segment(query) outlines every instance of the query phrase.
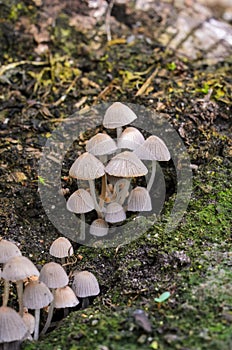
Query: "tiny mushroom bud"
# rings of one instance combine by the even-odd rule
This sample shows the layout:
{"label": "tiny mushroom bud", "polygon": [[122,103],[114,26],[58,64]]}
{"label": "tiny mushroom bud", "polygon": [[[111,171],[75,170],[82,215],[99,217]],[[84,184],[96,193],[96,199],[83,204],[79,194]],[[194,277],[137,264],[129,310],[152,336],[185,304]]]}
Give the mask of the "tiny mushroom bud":
{"label": "tiny mushroom bud", "polygon": [[74,274],[74,279],[72,284],[72,288],[77,297],[83,298],[82,304],[82,308],[88,306],[89,302],[89,297],[98,295],[100,292],[99,285],[97,280],[93,273],[92,273],[88,271],[75,271]]}

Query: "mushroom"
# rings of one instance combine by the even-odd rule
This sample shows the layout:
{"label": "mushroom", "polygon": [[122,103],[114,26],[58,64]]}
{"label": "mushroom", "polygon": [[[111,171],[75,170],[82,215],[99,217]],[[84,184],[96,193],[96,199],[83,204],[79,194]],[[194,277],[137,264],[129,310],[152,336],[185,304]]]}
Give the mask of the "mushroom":
{"label": "mushroom", "polygon": [[126,219],[126,215],[124,210],[122,206],[118,203],[116,202],[112,202],[107,205],[105,216],[105,220],[110,223],[115,223],[124,221]]}
{"label": "mushroom", "polygon": [[23,280],[33,276],[39,276],[39,272],[35,266],[27,257],[21,256],[16,256],[12,258],[11,258],[4,266],[2,273],[2,278],[3,278],[8,281],[11,281],[16,282],[16,286],[17,290],[19,307],[19,313],[21,317],[23,314],[23,303],[22,299],[23,293]]}
{"label": "mushroom", "polygon": [[118,140],[118,148],[125,148],[129,149],[133,151],[134,150],[144,142],[145,140],[143,136],[139,130],[133,127],[127,127],[122,133]]}
{"label": "mushroom", "polygon": [[111,159],[107,165],[105,169],[106,173],[107,173],[114,176],[121,177],[127,177],[125,178],[133,177],[137,177],[141,176],[146,175],[148,171],[146,167],[138,157],[132,152],[128,151],[124,151],[124,152],[118,154]]}
{"label": "mushroom", "polygon": [[74,307],[79,304],[79,300],[77,298],[74,292],[69,286],[64,286],[66,287],[58,288],[55,291],[54,300],[54,304],[55,308],[65,308]]}
{"label": "mushroom", "polygon": [[73,255],[73,248],[71,243],[67,238],[63,237],[59,237],[55,240],[54,240],[50,247],[49,251],[50,255],[51,255],[60,259],[61,259],[61,263],[62,265],[65,264],[65,258],[70,256]]}
{"label": "mushroom", "polygon": [[98,237],[102,237],[108,234],[109,228],[109,226],[105,220],[99,218],[99,219],[94,220],[90,226],[90,227],[89,231],[91,235]]}
{"label": "mushroom", "polygon": [[[3,347],[6,343],[23,340],[26,336],[28,332],[28,329],[23,320],[17,312],[13,309],[9,307],[5,306],[1,306],[0,309],[0,343],[4,343]],[[8,347],[4,347],[5,350]]]}
{"label": "mushroom", "polygon": [[98,282],[94,274],[88,271],[74,271],[74,277],[72,285],[72,289],[73,289],[76,296],[84,299],[82,301],[82,306],[83,308],[88,306],[89,304],[89,297],[98,295],[100,292],[100,290]]}
{"label": "mushroom", "polygon": [[122,126],[128,125],[129,124],[134,121],[137,117],[135,113],[126,105],[120,102],[114,102],[106,111],[105,116],[104,114],[103,125],[104,127],[110,129],[117,129],[117,140],[118,140],[122,132]]}
{"label": "mushroom", "polygon": [[85,213],[89,212],[95,208],[94,202],[91,196],[87,191],[83,189],[78,189],[80,190],[75,191],[69,198],[67,202],[67,209],[72,212],[76,213],[81,214],[80,240],[85,240]]}
{"label": "mushroom", "polygon": [[99,160],[93,155],[87,152],[85,152],[77,158],[75,162],[72,165],[70,169],[69,174],[71,177],[84,180],[88,180],[90,189],[90,193],[93,199],[95,208],[97,212],[99,217],[102,217],[102,213],[97,201],[96,196],[94,180],[95,179],[102,177],[105,173],[104,166],[100,160]]}
{"label": "mushroom", "polygon": [[[15,244],[0,237],[0,264],[4,264],[11,258],[15,256],[20,256],[22,255],[20,250],[19,249]],[[4,283],[3,302],[3,306],[7,306],[9,297],[9,281],[5,280],[4,279]]]}
{"label": "mushroom", "polygon": [[[118,154],[111,159],[107,165],[105,169],[106,173],[115,176],[127,178],[136,177],[142,176],[147,174],[148,171],[146,167],[142,162],[133,152],[129,151],[125,151],[123,152]],[[129,183],[124,180],[123,181],[125,182],[125,186],[123,190],[123,196],[121,193],[120,200],[120,204],[124,204],[123,203],[126,197],[129,186]]]}
{"label": "mushroom", "polygon": [[151,175],[149,181],[147,185],[147,190],[150,191],[152,187],[154,181],[156,169],[156,161],[166,161],[170,160],[170,153],[166,145],[165,144],[159,137],[153,135],[149,137],[148,137],[142,145],[135,149],[134,154],[136,154],[140,159],[147,160],[151,160],[152,162],[152,170]]}
{"label": "mushroom", "polygon": [[[39,280],[46,284],[51,290],[54,297],[56,288],[60,288],[65,286],[68,285],[69,280],[67,275],[64,269],[60,264],[54,262],[50,262],[45,264],[42,268],[40,272]],[[50,305],[48,314],[46,322],[43,329],[42,328],[41,334],[45,334],[50,325],[52,318],[54,307],[54,298],[53,300]]]}
{"label": "mushroom", "polygon": [[22,317],[24,322],[28,329],[30,334],[34,333],[35,327],[35,317],[30,313],[29,313],[27,308],[24,308],[23,313],[23,317]]}
{"label": "mushroom", "polygon": [[129,196],[128,201],[128,205],[127,210],[130,211],[136,211],[134,212],[141,211],[148,211],[152,210],[151,198],[147,189],[143,187],[138,186],[132,190]]}
{"label": "mushroom", "polygon": [[104,163],[107,159],[107,155],[113,153],[117,150],[117,146],[115,142],[109,135],[103,133],[99,133],[97,134],[87,141],[86,146],[86,151],[94,155],[94,156],[98,156],[102,163]]}
{"label": "mushroom", "polygon": [[35,311],[35,321],[34,336],[34,340],[38,340],[39,334],[40,311],[40,309],[47,306],[52,302],[53,298],[53,296],[46,284],[42,282],[37,280],[38,281],[30,281],[26,286],[24,290],[23,297],[23,305],[29,309],[34,309]]}

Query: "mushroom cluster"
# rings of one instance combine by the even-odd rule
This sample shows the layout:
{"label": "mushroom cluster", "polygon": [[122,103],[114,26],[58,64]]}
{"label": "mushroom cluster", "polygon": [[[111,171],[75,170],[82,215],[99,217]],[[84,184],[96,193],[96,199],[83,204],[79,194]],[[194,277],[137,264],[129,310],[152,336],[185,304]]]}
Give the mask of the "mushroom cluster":
{"label": "mushroom cluster", "polygon": [[[79,238],[82,242],[86,239],[85,224],[85,214],[93,210],[96,211],[98,218],[91,223],[89,233],[96,237],[102,237],[107,235],[109,231],[109,225],[123,222],[126,218],[126,212],[131,212],[152,211],[152,204],[150,194],[155,178],[157,161],[170,161],[170,154],[168,149],[164,142],[157,136],[151,135],[146,140],[140,131],[134,127],[128,125],[134,121],[137,117],[135,113],[127,106],[119,102],[115,102],[106,110],[103,121],[103,125],[105,129],[116,129],[117,136],[116,140],[112,139],[107,133],[98,133],[87,141],[86,146],[86,151],[77,158],[72,165],[69,171],[70,177],[80,180],[86,180],[89,188],[85,189],[80,188],[70,195],[67,201],[67,209],[72,212],[80,215],[81,222],[80,229]],[[148,174],[148,170],[142,160],[148,160],[152,162],[152,168],[149,180],[146,188],[138,185],[138,179]],[[100,190],[96,190],[95,181],[100,178]],[[130,186],[132,178],[135,185],[131,190]]]}
{"label": "mushroom cluster", "polygon": [[[4,287],[2,306],[0,308],[0,343],[6,344],[10,342],[18,342],[16,348],[20,348],[20,342],[26,339],[31,339],[38,340],[40,334],[45,334],[51,324],[54,308],[64,310],[64,317],[69,309],[80,304],[79,298],[82,300],[82,307],[88,307],[88,298],[98,295],[100,291],[98,282],[95,276],[90,271],[73,271],[73,281],[72,283],[65,269],[66,261],[74,252],[71,242],[66,237],[59,237],[50,245],[50,255],[57,259],[61,259],[61,264],[53,261],[44,264],[40,271],[40,273],[30,259],[22,255],[17,245],[0,237],[0,262],[2,269],[0,269],[0,277],[3,281]],[[8,306],[11,284],[15,283],[17,292],[18,302],[18,312]],[[40,314],[41,310],[48,309],[46,321],[40,333]],[[34,316],[27,310],[34,310]]]}

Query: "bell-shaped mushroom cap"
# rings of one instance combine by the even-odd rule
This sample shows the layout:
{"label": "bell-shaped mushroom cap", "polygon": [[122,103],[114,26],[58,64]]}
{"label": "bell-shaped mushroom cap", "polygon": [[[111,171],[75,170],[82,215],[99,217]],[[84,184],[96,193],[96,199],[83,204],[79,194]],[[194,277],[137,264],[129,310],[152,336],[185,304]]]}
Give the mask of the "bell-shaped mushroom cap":
{"label": "bell-shaped mushroom cap", "polygon": [[21,256],[16,256],[12,258],[4,265],[2,273],[2,278],[9,281],[16,281],[23,280],[32,276],[39,276],[39,272],[37,268],[35,266],[27,257]]}
{"label": "bell-shaped mushroom cap", "polygon": [[72,165],[69,171],[69,175],[74,178],[85,180],[91,180],[96,179],[104,175],[105,174],[104,167],[104,166],[100,160],[98,159],[93,155],[87,152],[84,153],[78,157]]}
{"label": "bell-shaped mushroom cap", "polygon": [[86,298],[86,297],[95,296],[99,294],[100,292],[99,285],[97,280],[95,276],[91,272],[87,271],[76,271],[78,272],[74,272],[74,279],[73,281],[72,288],[77,297]]}
{"label": "bell-shaped mushroom cap", "polygon": [[90,226],[90,231],[89,229],[90,234],[95,236],[98,237],[102,237],[108,234],[109,228],[109,226],[106,221],[100,218],[93,221]]}
{"label": "bell-shaped mushroom cap", "polygon": [[109,135],[102,133],[98,133],[90,139],[88,141],[86,145],[86,151],[96,156],[99,156],[113,153],[114,152],[117,150],[117,146],[115,142]]}
{"label": "bell-shaped mushroom cap", "polygon": [[30,281],[26,286],[23,293],[23,305],[29,309],[40,309],[50,304],[53,299],[53,296],[46,284],[40,281]]}
{"label": "bell-shaped mushroom cap", "polygon": [[61,288],[57,288],[55,291],[54,302],[54,306],[55,308],[59,308],[74,307],[79,304],[79,301],[76,296],[73,290],[68,286]]}
{"label": "bell-shaped mushroom cap", "polygon": [[13,309],[9,307],[5,306],[1,306],[0,309],[0,343],[13,342],[13,341],[22,340],[28,332],[28,330],[23,320],[17,312]]}
{"label": "bell-shaped mushroom cap", "polygon": [[148,171],[146,167],[137,156],[133,153],[129,151],[125,151],[125,152],[120,153],[115,156],[110,160],[105,169],[106,172],[110,175],[112,175],[120,177],[137,177],[141,176],[146,175]]}
{"label": "bell-shaped mushroom cap", "polygon": [[139,130],[133,127],[127,127],[122,133],[119,138],[118,141],[118,148],[127,148],[131,150],[134,150],[142,144],[143,144],[145,140],[143,136]]}
{"label": "bell-shaped mushroom cap", "polygon": [[124,126],[131,123],[133,121],[137,118],[136,114],[127,106],[126,105],[119,102],[114,102],[106,111],[103,121],[103,126],[106,128],[112,129]]}
{"label": "bell-shaped mushroom cap", "polygon": [[26,310],[26,311],[24,310],[22,319],[23,319],[24,322],[28,329],[30,334],[32,334],[34,332],[35,326],[35,317]]}
{"label": "bell-shaped mushroom cap", "polygon": [[135,149],[134,153],[141,159],[145,160],[149,160],[166,161],[170,160],[170,153],[167,147],[163,141],[158,137],[153,135],[149,137],[148,137],[142,145]]}
{"label": "bell-shaped mushroom cap", "polygon": [[50,288],[60,288],[65,286],[68,285],[69,280],[67,275],[64,269],[60,264],[54,262],[50,262],[45,264],[42,268],[40,272],[39,280],[43,282]]}
{"label": "bell-shaped mushroom cap", "polygon": [[138,186],[132,190],[129,196],[128,201],[128,211],[148,211],[152,210],[151,198],[150,197],[149,193],[146,188]]}
{"label": "bell-shaped mushroom cap", "polygon": [[13,243],[4,239],[0,238],[0,263],[4,264],[10,259],[15,256],[20,256],[22,255],[18,247]]}
{"label": "bell-shaped mushroom cap", "polygon": [[80,190],[75,191],[69,198],[67,202],[67,209],[72,212],[82,214],[80,213],[85,213],[90,211],[94,209],[94,204],[93,200],[91,196],[87,191],[83,189],[78,189]]}
{"label": "bell-shaped mushroom cap", "polygon": [[53,257],[62,258],[67,257],[73,255],[73,248],[71,243],[67,238],[63,237],[58,237],[51,245],[49,251],[50,255],[55,256]]}
{"label": "bell-shaped mushroom cap", "polygon": [[105,221],[112,223],[115,223],[123,221],[126,219],[126,215],[124,210],[122,206],[116,202],[111,202],[113,203],[108,204],[106,209],[105,216]]}

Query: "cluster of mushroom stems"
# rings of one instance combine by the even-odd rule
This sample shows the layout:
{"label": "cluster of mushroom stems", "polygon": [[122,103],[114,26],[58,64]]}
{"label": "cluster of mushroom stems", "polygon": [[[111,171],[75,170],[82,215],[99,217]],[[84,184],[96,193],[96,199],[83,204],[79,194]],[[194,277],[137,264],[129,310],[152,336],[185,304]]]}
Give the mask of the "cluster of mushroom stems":
{"label": "cluster of mushroom stems", "polygon": [[[82,271],[74,270],[72,274],[72,283],[66,271],[64,262],[73,254],[73,248],[70,241],[64,237],[59,237],[54,241],[50,247],[50,254],[62,263],[52,262],[45,263],[39,272],[37,268],[29,258],[23,256],[17,245],[10,241],[0,238],[0,263],[3,267],[0,270],[0,277],[4,286],[2,301],[2,305],[0,308],[0,343],[7,344],[14,341],[21,341],[27,339],[31,339],[38,340],[40,334],[45,334],[51,324],[54,308],[59,309],[63,308],[64,312],[78,305],[81,297],[83,307],[87,307],[89,297],[98,295],[100,291],[98,282],[94,274],[88,271]],[[18,303],[18,312],[13,308],[8,306],[9,302],[10,289],[12,288],[12,283],[16,284]],[[43,328],[40,333],[40,309],[48,309],[46,321]],[[34,310],[34,317],[28,310]]]}
{"label": "cluster of mushroom stems", "polygon": [[[95,209],[99,217],[91,223],[89,233],[96,237],[102,237],[107,235],[109,231],[109,224],[123,222],[126,218],[126,211],[136,212],[151,211],[152,207],[150,192],[154,182],[156,171],[156,161],[168,161],[170,158],[170,153],[164,141],[157,136],[153,135],[149,136],[146,140],[141,132],[136,128],[128,125],[134,121],[137,117],[135,113],[126,105],[119,102],[115,102],[106,110],[103,121],[103,125],[105,129],[116,129],[117,138],[115,140],[109,136],[106,132],[97,134],[87,141],[86,146],[86,151],[78,157],[72,165],[69,171],[70,177],[80,180],[85,180],[88,184],[85,189],[80,188],[70,195],[67,201],[67,209],[72,212],[80,215],[81,222],[79,235],[79,239],[83,241],[86,239],[85,224],[85,214]],[[145,176],[149,172],[142,160],[149,160],[152,164],[151,174],[146,187],[137,186],[130,190],[131,179]],[[95,180],[101,178],[101,188],[98,192],[96,191]],[[124,125],[128,127],[123,130]]]}

